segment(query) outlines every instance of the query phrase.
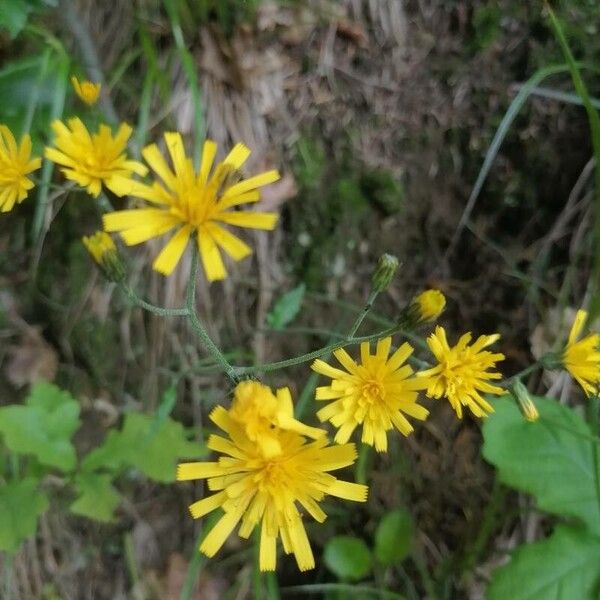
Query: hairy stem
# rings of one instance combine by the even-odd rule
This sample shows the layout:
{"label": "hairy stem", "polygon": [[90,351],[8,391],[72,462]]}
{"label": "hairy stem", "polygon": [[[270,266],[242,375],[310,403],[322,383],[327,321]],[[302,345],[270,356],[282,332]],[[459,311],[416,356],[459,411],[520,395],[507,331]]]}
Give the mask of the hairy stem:
{"label": "hairy stem", "polygon": [[232,366],[212,340],[198,317],[196,311],[196,302],[195,298],[196,288],[196,281],[198,269],[198,252],[194,250],[192,257],[192,262],[190,272],[190,276],[187,287],[186,302],[187,313],[188,319],[192,328],[201,341],[206,350],[225,373],[232,382],[237,383],[238,380],[239,370]]}

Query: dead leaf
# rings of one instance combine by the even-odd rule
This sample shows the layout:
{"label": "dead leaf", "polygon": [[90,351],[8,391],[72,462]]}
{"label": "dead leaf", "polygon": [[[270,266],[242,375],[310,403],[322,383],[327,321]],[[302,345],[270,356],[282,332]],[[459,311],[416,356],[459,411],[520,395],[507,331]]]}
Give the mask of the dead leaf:
{"label": "dead leaf", "polygon": [[17,388],[40,381],[53,381],[56,375],[59,363],[57,354],[51,345],[46,342],[37,328],[29,326],[25,331],[18,345],[13,347],[9,351],[9,359],[5,369],[6,378]]}

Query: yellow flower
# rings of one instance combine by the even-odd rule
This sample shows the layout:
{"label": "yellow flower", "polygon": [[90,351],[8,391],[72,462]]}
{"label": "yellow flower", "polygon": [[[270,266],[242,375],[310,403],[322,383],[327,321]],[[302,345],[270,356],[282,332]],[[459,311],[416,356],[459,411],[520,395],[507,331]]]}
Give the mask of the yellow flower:
{"label": "yellow flower", "polygon": [[208,281],[224,279],[227,274],[221,255],[221,250],[237,261],[251,255],[251,247],[225,228],[222,224],[258,229],[273,230],[277,220],[277,213],[229,210],[239,205],[256,202],[261,198],[258,188],[280,179],[278,172],[273,170],[239,181],[239,170],[250,154],[250,150],[242,144],[237,144],[222,162],[211,172],[217,149],[216,142],[207,140],[204,144],[200,169],[197,173],[190,159],[186,156],[181,135],[177,133],[165,133],[166,144],[174,169],[170,169],[155,143],[142,150],[145,160],[163,182],[156,181],[150,186],[121,176],[115,183],[118,195],[129,195],[146,200],[153,206],[115,212],[104,215],[104,226],[107,231],[120,232],[126,244],[134,245],[162,235],[176,228],[176,232],[166,244],[153,263],[154,269],[165,275],[171,274],[181,258],[190,237],[194,234]]}
{"label": "yellow flower", "polygon": [[32,143],[29,135],[23,135],[19,147],[14,136],[8,127],[0,124],[0,212],[10,212],[16,203],[21,203],[27,196],[29,191],[34,187],[34,183],[26,176],[41,167],[41,158],[31,158]]}
{"label": "yellow flower", "polygon": [[125,152],[127,142],[132,132],[132,128],[124,123],[120,125],[117,134],[113,137],[110,127],[102,124],[96,134],[91,135],[78,117],[68,120],[68,127],[58,119],[51,124],[56,137],[55,142],[56,148],[46,147],[45,157],[66,168],[60,169],[67,179],[74,181],[86,189],[93,197],[98,197],[103,185],[118,195],[114,184],[116,177],[129,177],[133,173],[144,176],[147,172],[146,167],[137,161],[129,160]]}
{"label": "yellow flower", "polygon": [[316,400],[335,400],[316,413],[320,421],[330,421],[338,430],[335,437],[336,443],[346,443],[356,428],[362,424],[362,442],[372,446],[379,452],[387,451],[387,432],[394,427],[407,437],[414,429],[403,413],[419,420],[425,420],[430,413],[417,403],[417,391],[427,387],[428,380],[411,378],[413,371],[411,367],[403,364],[414,350],[407,342],[402,345],[388,358],[391,345],[391,336],[378,340],[375,354],[371,355],[368,341],[361,344],[361,364],[357,364],[344,349],[335,350],[334,355],[346,370],[336,369],[318,358],[310,367],[315,371],[332,379],[331,385],[316,388]]}
{"label": "yellow flower", "polygon": [[599,393],[600,387],[600,333],[591,333],[576,342],[583,329],[588,316],[586,310],[579,310],[576,314],[563,355],[563,362],[565,367],[581,386],[588,397]]}
{"label": "yellow flower", "polygon": [[100,93],[101,85],[100,83],[94,83],[90,81],[84,81],[80,82],[75,76],[71,76],[71,83],[78,97],[85,103],[90,106],[94,105],[97,101]]}
{"label": "yellow flower", "polygon": [[269,387],[256,381],[249,380],[238,383],[234,391],[234,399],[229,413],[232,419],[236,420],[244,429],[249,440],[261,446],[262,453],[266,456],[274,456],[280,454],[282,450],[279,443],[279,437],[273,428],[294,431],[302,435],[316,439],[327,433],[322,429],[310,427],[294,419],[292,398],[288,388],[277,389],[275,396]]}
{"label": "yellow flower", "polygon": [[471,333],[465,333],[454,347],[449,347],[444,328],[438,326],[427,340],[428,345],[438,362],[435,367],[418,373],[418,377],[428,378],[427,396],[438,399],[445,395],[458,416],[462,418],[462,407],[467,406],[475,417],[484,417],[494,409],[478,392],[500,395],[506,393],[501,387],[489,384],[488,380],[501,379],[502,375],[498,372],[487,370],[494,368],[497,361],[504,360],[504,355],[483,350],[501,338],[499,334],[480,336],[470,347]]}
{"label": "yellow flower", "polygon": [[414,297],[411,304],[416,312],[420,322],[430,322],[436,320],[444,310],[446,303],[445,295],[440,291],[436,289],[429,289]]}
{"label": "yellow flower", "polygon": [[208,490],[214,493],[192,504],[189,509],[194,518],[199,518],[220,507],[224,513],[202,542],[199,550],[209,557],[214,556],[241,520],[239,535],[248,539],[260,521],[260,540],[259,561],[260,571],[274,571],[276,566],[276,541],[280,536],[286,554],[294,553],[300,571],[314,568],[314,559],[300,509],[321,523],[327,518],[319,504],[326,495],[362,502],[366,500],[368,490],[366,486],[339,480],[328,472],[352,465],[356,458],[355,445],[329,446],[325,435],[310,443],[296,431],[273,426],[270,435],[276,439],[279,449],[276,453],[263,453],[263,446],[249,438],[245,427],[232,413],[219,406],[211,412],[210,419],[228,436],[210,435],[208,447],[222,455],[216,462],[199,462],[179,464],[177,474],[178,480],[208,479]]}
{"label": "yellow flower", "polygon": [[125,269],[113,240],[105,231],[98,231],[90,236],[83,236],[82,242],[94,260],[108,279],[112,281],[119,281],[123,279],[125,275]]}

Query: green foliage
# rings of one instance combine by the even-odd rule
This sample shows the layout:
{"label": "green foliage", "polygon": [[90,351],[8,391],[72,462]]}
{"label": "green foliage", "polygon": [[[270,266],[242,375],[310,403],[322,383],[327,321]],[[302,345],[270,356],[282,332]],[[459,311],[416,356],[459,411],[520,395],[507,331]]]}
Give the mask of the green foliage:
{"label": "green foliage", "polygon": [[266,320],[268,326],[275,330],[282,330],[296,318],[300,310],[305,293],[306,288],[305,284],[301,284],[281,296],[275,303],[272,309],[267,315]]}
{"label": "green foliage", "polygon": [[[47,136],[48,124],[50,117],[50,110],[56,85],[57,65],[52,59],[46,64],[43,56],[37,56],[33,58],[29,57],[7,63],[0,70],[0,122],[7,125],[18,138],[29,113],[31,102],[35,101],[36,108],[31,125],[33,147],[35,154],[40,154]],[[3,13],[0,7],[0,15]]]}
{"label": "green foliage", "polygon": [[398,509],[386,513],[381,520],[377,528],[375,535],[375,544],[374,551],[376,559],[381,563],[385,565],[390,565],[401,562],[408,556],[411,550],[414,531],[413,521],[411,516],[406,510]]}
{"label": "green foliage", "polygon": [[206,450],[197,443],[188,441],[183,426],[167,417],[156,427],[156,420],[151,416],[138,413],[127,413],[121,431],[110,431],[103,444],[86,455],[82,462],[83,471],[90,472],[103,468],[113,471],[128,467],[136,468],[150,478],[160,482],[171,482],[175,480],[176,466],[180,458],[199,458],[206,454]]}
{"label": "green foliage", "polygon": [[71,504],[70,509],[73,513],[103,522],[110,522],[113,517],[113,513],[120,501],[120,496],[116,490],[112,485],[112,476],[107,474],[84,473],[76,476],[74,483],[78,496],[76,500]]}
{"label": "green foliage", "polygon": [[600,475],[598,469],[599,448],[588,425],[572,410],[550,399],[533,397],[541,418],[535,422],[526,421],[512,400],[503,397],[494,403],[495,413],[485,421],[483,456],[491,463],[497,467],[500,480],[510,486],[533,495],[540,509],[556,514],[579,518],[592,531],[600,534]]}
{"label": "green foliage", "polygon": [[[334,261],[336,255],[347,257],[348,262],[352,260],[351,253],[357,246],[357,242],[373,223],[377,212],[387,215],[395,214],[402,209],[404,198],[404,189],[393,173],[380,169],[373,169],[357,161],[353,154],[348,140],[333,151],[326,151],[325,145],[316,137],[303,137],[297,142],[294,170],[299,189],[298,200],[289,206],[290,239],[294,240],[289,249],[291,261],[295,268],[298,278],[304,281],[309,289],[322,286],[322,280],[343,275],[345,261]],[[347,231],[352,231],[352,236],[348,236]]]}
{"label": "green foliage", "polygon": [[583,530],[568,526],[559,526],[550,538],[540,542],[525,545],[516,550],[509,565],[496,571],[488,591],[487,600],[546,600],[550,598],[557,600],[590,599],[598,597],[598,584],[600,580],[600,539]]}
{"label": "green foliage", "polygon": [[29,17],[32,12],[48,7],[57,5],[57,0],[0,0],[0,29],[6,29],[12,38],[16,37],[26,25]]}
{"label": "green foliage", "polygon": [[473,23],[475,42],[475,49],[484,49],[491,45],[498,37],[501,32],[501,19],[503,15],[501,8],[495,2],[491,4],[479,7],[475,12],[473,18]]}
{"label": "green foliage", "polygon": [[11,482],[0,487],[0,551],[16,552],[23,541],[35,533],[37,525],[37,519],[48,507],[47,497],[38,489],[39,480],[32,478],[28,478],[20,481]]}
{"label": "green foliage", "polygon": [[330,539],[325,547],[324,556],[325,565],[341,580],[346,581],[357,581],[366,577],[371,573],[372,567],[372,556],[370,550],[363,540],[349,536],[337,536]]}
{"label": "green foliage", "polygon": [[513,401],[506,397],[495,402],[495,412],[484,423],[484,457],[496,467],[501,481],[521,491],[532,493],[540,509],[559,515],[578,519],[581,525],[559,525],[548,540],[524,546],[515,551],[509,564],[495,571],[488,595],[490,600],[509,598],[513,600],[541,600],[547,598],[567,599],[597,597],[600,574],[600,476],[598,454],[600,441],[592,432],[589,427],[573,410],[547,398],[534,398],[540,416],[539,420],[532,422],[525,421]]}
{"label": "green foliage", "polygon": [[0,431],[3,435],[6,446],[12,451],[18,454],[34,455],[41,464],[55,467],[63,471],[72,471],[76,463],[75,450],[70,440],[79,425],[79,404],[70,394],[49,383],[40,383],[35,385],[27,398],[24,406],[13,405],[0,408]]}

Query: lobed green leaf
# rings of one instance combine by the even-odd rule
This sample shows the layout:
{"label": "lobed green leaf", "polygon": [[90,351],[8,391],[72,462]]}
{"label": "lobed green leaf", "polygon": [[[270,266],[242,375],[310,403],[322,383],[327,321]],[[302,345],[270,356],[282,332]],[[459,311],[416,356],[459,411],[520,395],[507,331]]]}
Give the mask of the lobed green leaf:
{"label": "lobed green leaf", "polygon": [[534,496],[540,509],[555,514],[577,518],[595,533],[600,533],[600,503],[599,442],[586,423],[575,411],[548,398],[536,397],[534,401],[540,414],[539,420],[532,422],[525,420],[513,401],[506,397],[494,402],[495,412],[487,418],[483,428],[484,441],[483,454],[486,460],[497,467],[500,480],[510,486]]}

